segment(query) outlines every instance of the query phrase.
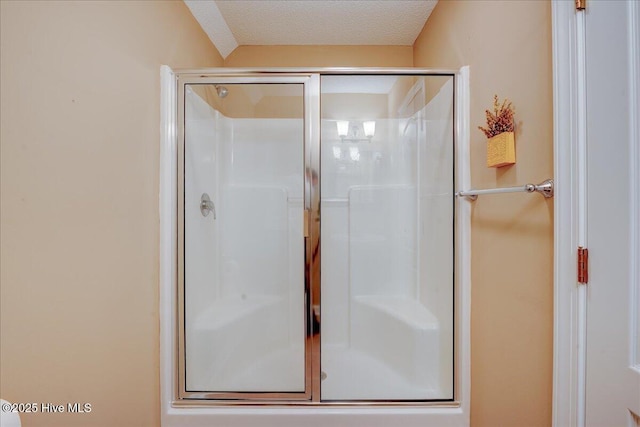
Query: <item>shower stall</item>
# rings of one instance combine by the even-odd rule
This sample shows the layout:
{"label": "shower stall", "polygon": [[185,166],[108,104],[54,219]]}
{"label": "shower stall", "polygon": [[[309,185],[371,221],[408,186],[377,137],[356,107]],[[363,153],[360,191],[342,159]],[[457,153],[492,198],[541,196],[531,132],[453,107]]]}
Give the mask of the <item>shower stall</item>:
{"label": "shower stall", "polygon": [[175,313],[175,402],[220,405],[254,404],[315,405],[440,405],[459,401],[458,337],[459,281],[456,275],[456,121],[454,104],[457,73],[413,70],[335,70],[304,71],[300,70],[220,70],[177,73],[177,187]]}

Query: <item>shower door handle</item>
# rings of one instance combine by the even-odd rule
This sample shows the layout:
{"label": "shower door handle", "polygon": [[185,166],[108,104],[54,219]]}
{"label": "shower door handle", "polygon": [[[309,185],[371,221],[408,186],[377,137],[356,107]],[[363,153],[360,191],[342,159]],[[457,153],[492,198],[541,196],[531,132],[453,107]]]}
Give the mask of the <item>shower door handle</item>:
{"label": "shower door handle", "polygon": [[213,202],[207,193],[203,193],[201,197],[200,204],[200,210],[202,215],[206,217],[210,212],[213,213],[213,218],[215,221],[216,217],[216,213],[215,206]]}
{"label": "shower door handle", "polygon": [[309,209],[305,209],[304,211],[303,222],[303,234],[306,239],[310,236],[310,228],[309,219],[310,213]]}

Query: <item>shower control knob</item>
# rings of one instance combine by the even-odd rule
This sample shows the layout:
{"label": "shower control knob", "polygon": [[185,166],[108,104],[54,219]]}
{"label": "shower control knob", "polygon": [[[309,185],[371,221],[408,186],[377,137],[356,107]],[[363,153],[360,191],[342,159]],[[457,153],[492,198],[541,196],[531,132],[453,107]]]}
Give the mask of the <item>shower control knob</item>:
{"label": "shower control knob", "polygon": [[205,218],[210,212],[214,214],[213,215],[214,220],[216,219],[216,215],[215,206],[213,202],[207,193],[203,193],[201,197],[200,204],[200,209],[201,213]]}

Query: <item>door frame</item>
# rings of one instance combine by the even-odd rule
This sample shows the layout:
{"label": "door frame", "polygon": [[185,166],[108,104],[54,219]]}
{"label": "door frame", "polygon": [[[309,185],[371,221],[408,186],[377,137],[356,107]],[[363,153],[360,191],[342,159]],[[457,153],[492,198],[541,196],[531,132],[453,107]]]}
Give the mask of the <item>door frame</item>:
{"label": "door frame", "polygon": [[584,19],[583,12],[576,12],[574,2],[553,0],[552,5],[554,145],[554,179],[555,183],[554,222],[554,343],[553,366],[553,411],[552,420],[554,426],[584,426],[585,402],[585,362],[586,291],[582,285],[577,284],[576,271],[577,248],[581,244],[586,245],[584,217],[577,213],[585,211],[585,197],[584,180],[586,144],[585,101],[586,87],[585,72]]}
{"label": "door frame", "polygon": [[[556,187],[554,222],[554,323],[553,426],[582,427],[586,425],[586,387],[587,291],[586,286],[578,284],[576,274],[577,250],[579,246],[587,247],[586,163],[587,159],[586,84],[586,10],[577,10],[573,1],[552,0],[552,22],[554,109],[554,176]],[[638,49],[640,7],[632,2],[632,12],[629,17],[632,34],[631,53]],[[640,153],[637,146],[630,157],[632,178],[635,183],[640,176]],[[640,65],[636,56],[635,63],[630,63],[630,85],[634,94],[638,93],[637,82]],[[632,253],[640,254],[640,228],[632,226]],[[631,206],[636,217],[640,211],[640,197],[632,194]],[[640,110],[640,101],[636,95],[629,108],[636,111]],[[640,124],[636,123],[630,134],[637,140],[640,133]],[[632,280],[640,280],[640,269],[636,265],[632,272]]]}
{"label": "door frame", "polygon": [[456,285],[455,296],[455,356],[454,402],[436,402],[429,404],[408,403],[394,406],[391,402],[375,405],[366,402],[326,404],[292,402],[290,406],[281,402],[268,406],[262,401],[249,404],[212,406],[196,400],[184,402],[176,398],[179,381],[176,366],[178,357],[177,346],[176,316],[178,312],[176,291],[177,287],[177,155],[179,131],[177,124],[177,90],[176,77],[178,73],[215,74],[223,73],[272,75],[274,73],[363,74],[445,74],[454,76],[454,102],[456,158],[455,165],[456,192],[470,187],[469,149],[469,67],[454,70],[346,68],[298,69],[228,69],[180,70],[175,72],[167,66],[161,66],[161,86],[160,209],[160,359],[161,417],[162,426],[208,425],[219,423],[232,426],[292,426],[310,422],[316,425],[343,425],[355,423],[378,426],[400,423],[408,427],[434,425],[469,426],[470,393],[470,204],[461,198],[456,201]]}

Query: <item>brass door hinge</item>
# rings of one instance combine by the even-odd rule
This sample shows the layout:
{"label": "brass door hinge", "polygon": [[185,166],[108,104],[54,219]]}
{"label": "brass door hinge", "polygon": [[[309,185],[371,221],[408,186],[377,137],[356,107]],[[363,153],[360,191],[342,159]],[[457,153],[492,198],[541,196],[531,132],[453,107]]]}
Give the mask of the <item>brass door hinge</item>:
{"label": "brass door hinge", "polygon": [[586,0],[575,0],[576,11],[577,10],[585,10],[586,8]]}
{"label": "brass door hinge", "polygon": [[578,247],[577,256],[577,279],[578,283],[583,284],[588,284],[588,248]]}

